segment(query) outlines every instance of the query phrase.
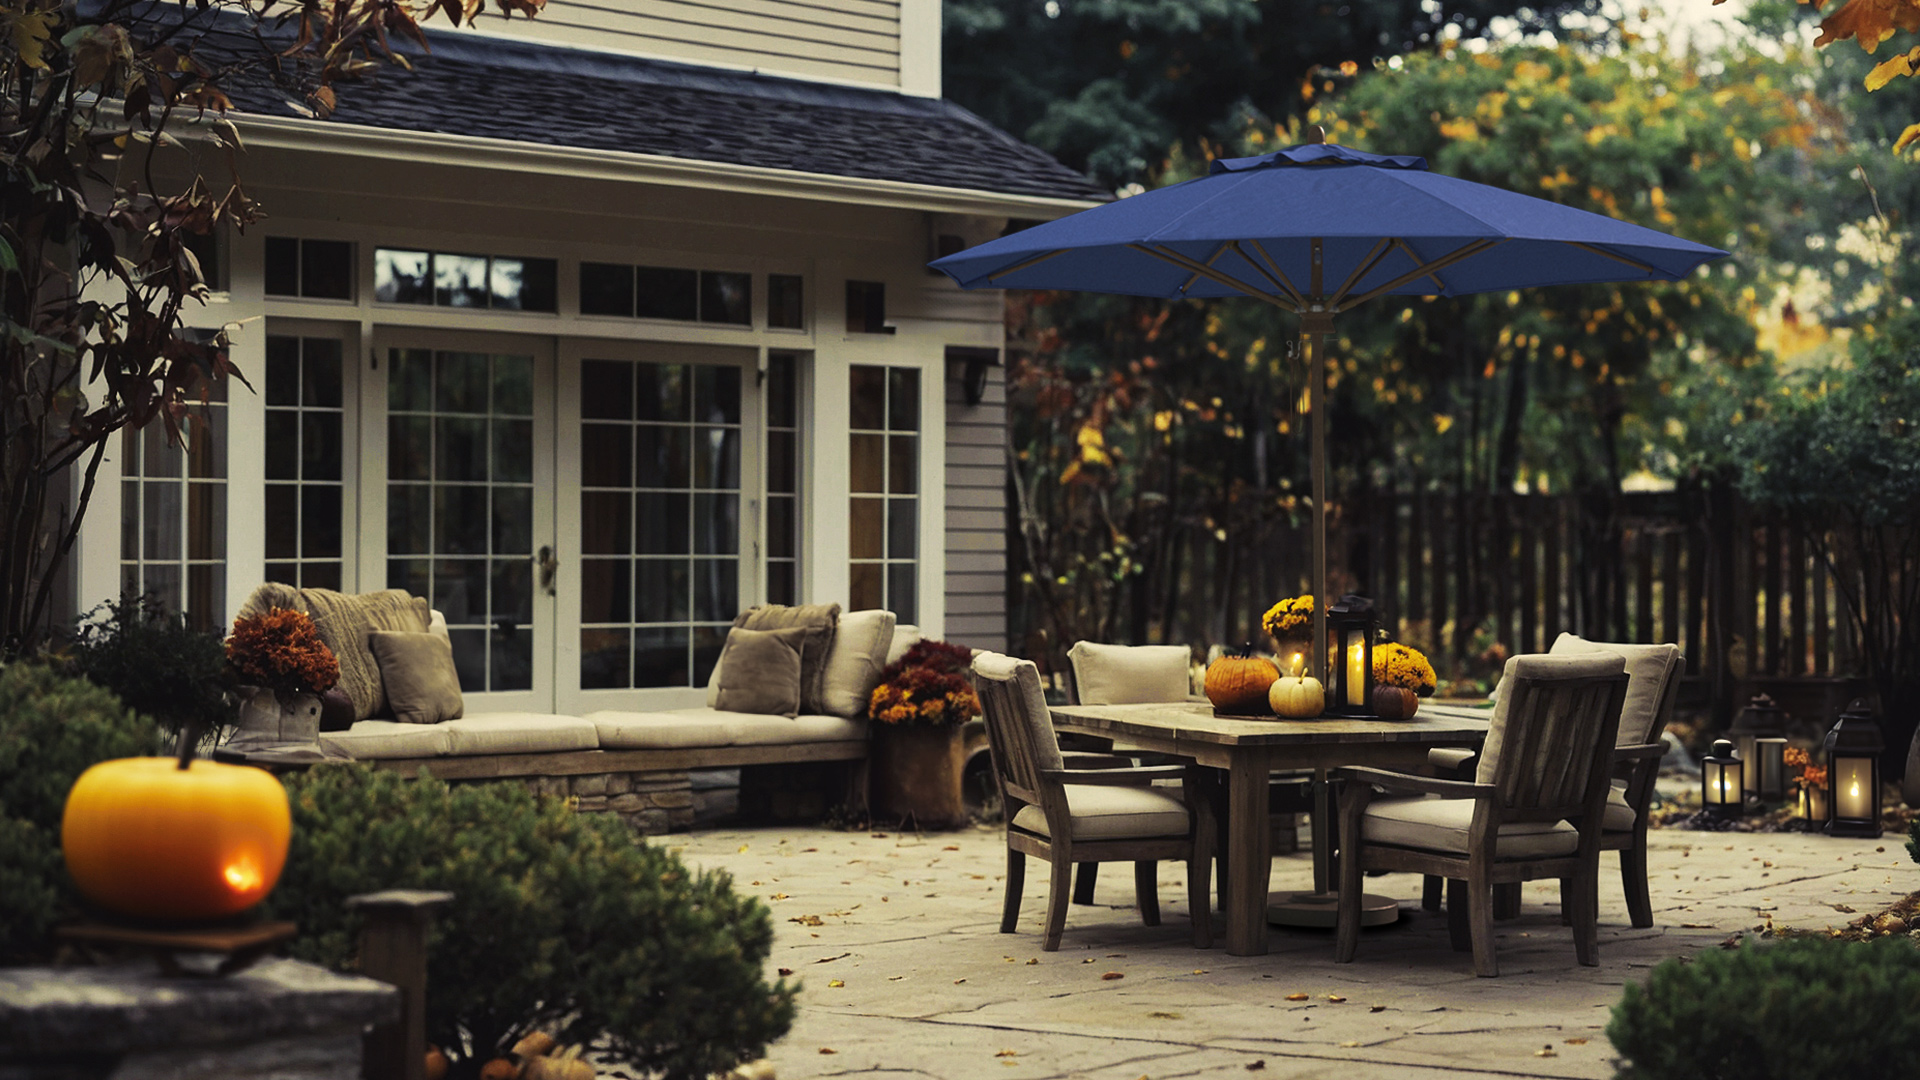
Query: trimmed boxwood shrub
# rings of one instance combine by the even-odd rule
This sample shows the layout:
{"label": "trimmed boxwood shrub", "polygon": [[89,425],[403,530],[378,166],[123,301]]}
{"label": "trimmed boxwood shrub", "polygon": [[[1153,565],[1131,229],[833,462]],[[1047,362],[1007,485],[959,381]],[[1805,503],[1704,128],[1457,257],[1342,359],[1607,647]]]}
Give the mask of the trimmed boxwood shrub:
{"label": "trimmed boxwood shrub", "polygon": [[518,783],[449,786],[424,775],[415,779],[358,765],[328,765],[286,778],[294,813],[293,846],[280,884],[267,902],[271,917],[295,919],[301,929],[294,955],[340,969],[350,969],[357,949],[358,917],[344,905],[350,895],[392,888],[448,889],[457,899],[437,913],[429,947],[428,1038],[454,1058],[454,1075],[467,1075],[532,1029],[553,1031],[563,1043],[582,1042],[664,1077],[705,1077],[761,1054],[792,1025],[796,987],[762,978],[773,937],[770,913],[758,900],[737,895],[725,873],[692,871],[671,854],[639,840],[613,815],[577,815],[558,799],[533,797]]}
{"label": "trimmed boxwood shrub", "polygon": [[1606,1031],[1625,1061],[1616,1075],[1621,1080],[1814,1080],[1820,1078],[1912,1076],[1920,1072],[1920,951],[1902,937],[1864,944],[1824,938],[1798,938],[1770,945],[1704,952],[1690,962],[1669,958],[1654,969],[1643,988],[1629,983]]}
{"label": "trimmed boxwood shrub", "polygon": [[113,691],[128,706],[158,722],[166,731],[175,732],[198,720],[206,735],[215,737],[232,725],[234,710],[228,701],[229,680],[222,633],[190,629],[183,615],[169,613],[157,599],[129,596],[98,606],[79,623],[69,650],[74,671]]}
{"label": "trimmed boxwood shrub", "polygon": [[159,732],[155,725],[124,706],[112,693],[85,679],[65,675],[38,661],[18,661],[0,668],[0,963],[16,964],[43,961],[53,953],[48,931],[56,921],[79,914],[79,896],[64,868],[59,831],[67,793],[80,773],[99,761],[157,753]]}

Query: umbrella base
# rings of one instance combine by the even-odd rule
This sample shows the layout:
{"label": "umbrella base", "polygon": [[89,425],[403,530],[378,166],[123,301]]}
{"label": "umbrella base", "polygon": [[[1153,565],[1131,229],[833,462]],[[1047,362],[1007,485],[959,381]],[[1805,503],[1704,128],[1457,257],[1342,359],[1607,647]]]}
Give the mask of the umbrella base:
{"label": "umbrella base", "polygon": [[[1297,892],[1271,894],[1266,917],[1269,924],[1288,927],[1332,929],[1337,924],[1338,893]],[[1399,902],[1395,899],[1374,894],[1363,894],[1361,909],[1361,924],[1363,928],[1389,925],[1398,921],[1400,916]]]}

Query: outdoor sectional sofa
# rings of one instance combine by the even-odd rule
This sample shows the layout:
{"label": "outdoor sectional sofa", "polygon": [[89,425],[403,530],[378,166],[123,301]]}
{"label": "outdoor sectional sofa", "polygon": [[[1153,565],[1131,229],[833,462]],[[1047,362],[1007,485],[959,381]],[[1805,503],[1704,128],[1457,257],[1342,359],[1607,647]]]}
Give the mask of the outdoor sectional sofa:
{"label": "outdoor sectional sofa", "polygon": [[[646,833],[690,827],[694,816],[690,771],[733,767],[828,762],[864,763],[868,753],[866,704],[883,668],[921,636],[915,626],[897,626],[890,611],[868,610],[840,614],[825,655],[820,712],[785,717],[716,708],[718,675],[708,687],[708,706],[659,710],[600,710],[580,716],[526,712],[484,712],[425,724],[393,720],[382,691],[350,690],[360,717],[348,729],[320,733],[322,749],[384,768],[429,774],[449,781],[519,779],[540,792],[574,797],[581,812],[612,812]],[[322,636],[341,659],[344,690],[351,671],[380,673],[365,644],[372,631],[415,628],[395,625],[417,619],[420,630],[445,637],[445,620],[399,589],[353,597],[327,591],[263,585],[242,609],[243,614],[267,605],[308,610]],[[847,800],[864,802],[864,767],[853,768]]]}

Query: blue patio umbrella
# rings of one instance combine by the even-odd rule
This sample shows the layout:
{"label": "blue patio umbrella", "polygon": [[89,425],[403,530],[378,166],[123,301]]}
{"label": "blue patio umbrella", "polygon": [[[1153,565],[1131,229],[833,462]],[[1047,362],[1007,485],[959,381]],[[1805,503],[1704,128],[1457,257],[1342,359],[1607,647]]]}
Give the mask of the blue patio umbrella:
{"label": "blue patio umbrella", "polygon": [[[1303,352],[1312,373],[1308,388],[1311,425],[1316,640],[1326,642],[1324,363],[1318,362],[1335,316],[1384,295],[1454,296],[1543,285],[1681,279],[1725,251],[1545,200],[1430,172],[1423,157],[1373,154],[1314,142],[1255,157],[1215,160],[1208,175],[1070,215],[932,262],[963,288],[1008,288],[1090,291],[1171,299],[1248,296],[1300,315]],[[1318,648],[1313,657],[1316,672],[1325,665]]]}

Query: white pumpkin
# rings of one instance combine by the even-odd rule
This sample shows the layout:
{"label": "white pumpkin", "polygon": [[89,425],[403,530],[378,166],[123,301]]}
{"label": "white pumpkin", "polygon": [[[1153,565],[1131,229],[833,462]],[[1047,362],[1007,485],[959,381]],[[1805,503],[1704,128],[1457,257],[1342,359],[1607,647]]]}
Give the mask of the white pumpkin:
{"label": "white pumpkin", "polygon": [[1319,716],[1325,708],[1325,692],[1322,684],[1316,677],[1295,675],[1282,677],[1276,680],[1269,689],[1268,700],[1274,715],[1283,718],[1310,718]]}

